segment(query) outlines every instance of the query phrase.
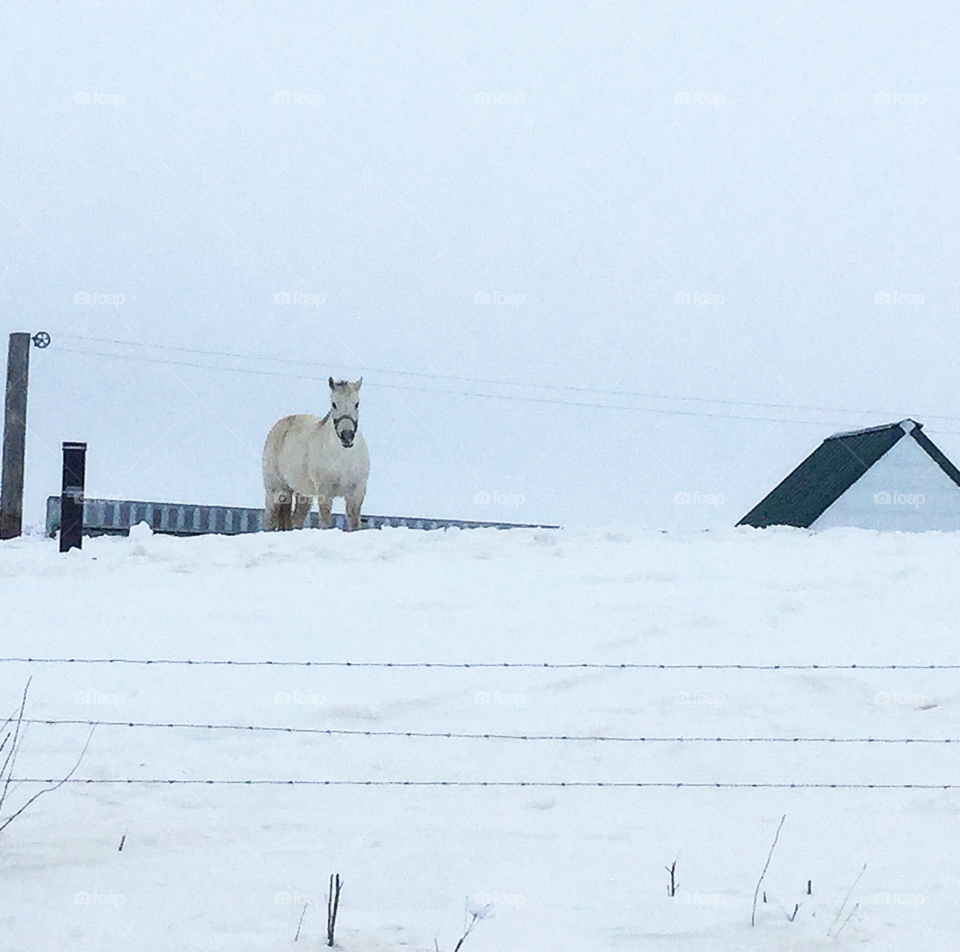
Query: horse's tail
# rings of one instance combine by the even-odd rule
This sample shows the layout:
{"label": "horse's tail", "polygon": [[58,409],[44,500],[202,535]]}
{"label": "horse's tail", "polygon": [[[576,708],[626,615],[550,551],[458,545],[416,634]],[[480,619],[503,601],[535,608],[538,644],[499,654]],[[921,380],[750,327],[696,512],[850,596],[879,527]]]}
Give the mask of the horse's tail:
{"label": "horse's tail", "polygon": [[290,425],[290,417],[285,417],[275,423],[268,433],[265,441],[262,459],[262,466],[265,485],[269,482],[279,483],[279,454]]}

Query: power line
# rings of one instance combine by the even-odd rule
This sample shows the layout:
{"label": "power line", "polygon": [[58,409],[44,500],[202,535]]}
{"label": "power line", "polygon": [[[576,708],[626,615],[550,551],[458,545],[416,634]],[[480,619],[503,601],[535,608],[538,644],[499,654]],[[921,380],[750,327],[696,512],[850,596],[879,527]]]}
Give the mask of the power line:
{"label": "power line", "polygon": [[678,671],[683,670],[794,671],[840,671],[913,670],[920,671],[943,670],[960,670],[960,664],[898,664],[744,663],[560,662],[423,662],[260,660],[201,659],[157,659],[108,657],[104,658],[55,658],[15,657],[0,657],[0,663],[55,664],[177,665],[192,666],[353,668],[358,669],[469,669],[616,670]]}
{"label": "power line", "polygon": [[[823,427],[825,421],[799,420],[781,420],[764,417],[652,408],[522,396],[516,395],[484,393],[435,388],[424,389],[396,384],[375,383],[379,388],[426,393],[484,398],[512,402],[531,403],[597,409],[610,409],[681,416],[731,419],[770,423],[791,423]],[[186,361],[170,360],[133,355],[122,355],[90,350],[80,350],[59,346],[54,351],[174,366],[179,366],[299,380],[326,381],[326,377],[314,377],[306,375],[242,368],[215,367]]]}
{"label": "power line", "polygon": [[[847,409],[676,396],[638,392],[549,385],[447,375],[388,370],[356,366],[352,368],[364,372],[447,380],[456,380],[485,385],[524,387],[534,389],[557,390],[606,396],[621,396],[636,399],[655,399],[739,406],[751,406],[776,410],[798,410],[833,413],[845,416],[865,416],[896,415],[891,411]],[[747,415],[633,406],[552,398],[434,388],[424,391],[419,388],[397,384],[375,383],[379,388],[423,392],[507,401],[600,409],[612,409],[665,415],[738,420],[754,422],[798,424],[823,427],[826,420],[783,419]],[[122,360],[133,360],[149,363],[301,380],[322,381],[327,377],[236,367],[220,367],[193,362],[56,346],[54,351]],[[104,338],[83,337],[79,335],[62,335],[73,339],[98,341],[127,346],[138,346],[247,360],[277,361],[308,366],[321,366],[312,362],[283,358],[270,358],[170,346],[141,344]],[[926,415],[927,419],[938,419],[956,422],[960,418]]]}
{"label": "power line", "polygon": [[391,737],[395,738],[538,742],[686,743],[838,744],[960,744],[960,738],[820,737],[736,737],[714,736],[639,736],[486,733],[316,728],[250,725],[146,722],[75,719],[51,719],[23,718],[23,723],[53,726],[72,725],[76,726],[227,731],[237,731],[359,737]]}
{"label": "power line", "polygon": [[[721,398],[703,398],[644,392],[565,385],[553,385],[520,381],[409,371],[402,371],[347,364],[350,368],[362,372],[433,379],[547,390],[558,390],[571,392],[690,402],[713,403],[736,406],[750,406],[774,409],[790,409],[866,415],[880,414],[887,411],[869,410],[845,410],[837,408],[733,400]],[[220,351],[80,335],[63,334],[58,335],[71,339],[127,346],[233,358],[238,359],[285,363],[322,368],[329,365],[292,358],[268,357]],[[960,417],[929,417],[957,421]],[[101,352],[72,351],[79,353],[97,353]],[[309,377],[302,379],[326,379]]]}

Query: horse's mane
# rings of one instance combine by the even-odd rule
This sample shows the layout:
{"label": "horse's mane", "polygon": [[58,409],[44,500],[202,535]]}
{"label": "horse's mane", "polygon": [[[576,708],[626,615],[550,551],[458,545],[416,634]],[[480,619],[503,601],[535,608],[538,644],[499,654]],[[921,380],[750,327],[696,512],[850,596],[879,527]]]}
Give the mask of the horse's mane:
{"label": "horse's mane", "polygon": [[349,385],[351,381],[345,380],[338,380],[334,382],[334,387],[337,388],[345,387]]}

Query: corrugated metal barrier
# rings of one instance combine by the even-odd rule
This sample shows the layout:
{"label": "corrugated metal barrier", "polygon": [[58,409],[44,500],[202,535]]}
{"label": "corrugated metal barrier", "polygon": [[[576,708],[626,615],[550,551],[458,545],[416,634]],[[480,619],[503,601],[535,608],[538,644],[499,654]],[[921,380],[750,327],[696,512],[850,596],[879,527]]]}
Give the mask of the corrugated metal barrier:
{"label": "corrugated metal barrier", "polygon": [[[127,535],[131,526],[145,521],[156,533],[186,536],[204,534],[239,534],[262,531],[263,509],[87,498],[83,504],[83,534],[89,536],[109,534]],[[467,528],[559,528],[555,526],[464,520],[362,515],[361,529],[378,529],[386,526],[430,530],[450,527]],[[60,496],[51,496],[47,498],[46,531],[48,536],[54,537],[60,528]],[[311,511],[304,527],[316,529],[319,525],[319,512]],[[333,513],[333,520],[335,528],[346,529],[346,516],[341,513]]]}

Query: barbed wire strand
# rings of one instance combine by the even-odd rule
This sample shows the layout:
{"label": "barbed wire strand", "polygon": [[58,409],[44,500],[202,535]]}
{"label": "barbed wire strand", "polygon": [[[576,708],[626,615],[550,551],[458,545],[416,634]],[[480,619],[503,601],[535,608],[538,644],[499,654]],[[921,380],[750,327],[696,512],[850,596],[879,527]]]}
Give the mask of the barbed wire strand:
{"label": "barbed wire strand", "polygon": [[181,722],[151,722],[80,719],[54,719],[24,718],[22,723],[55,726],[67,725],[80,726],[135,728],[262,732],[335,736],[436,739],[553,742],[677,743],[738,743],[893,744],[960,744],[960,738],[915,738],[802,736],[780,737],[671,736],[539,734],[526,734],[478,732],[383,730],[298,727],[266,725],[209,724]]}
{"label": "barbed wire strand", "polygon": [[813,670],[824,671],[929,670],[960,671],[960,663],[901,664],[763,663],[701,663],[605,662],[416,662],[277,660],[190,659],[108,658],[81,658],[59,657],[48,658],[11,656],[0,658],[0,663],[37,664],[144,665],[255,667],[286,667],[406,669],[522,669],[561,670],[579,669],[592,670],[677,670],[802,671]]}
{"label": "barbed wire strand", "polygon": [[[960,783],[866,783],[822,782],[725,782],[657,781],[492,781],[400,780],[233,779],[135,778],[69,778],[67,784],[108,785],[281,786],[365,787],[524,788],[655,788],[818,789],[913,790],[945,790],[960,789]],[[58,782],[63,778],[47,778],[17,777],[14,782],[24,784],[44,784]]]}

